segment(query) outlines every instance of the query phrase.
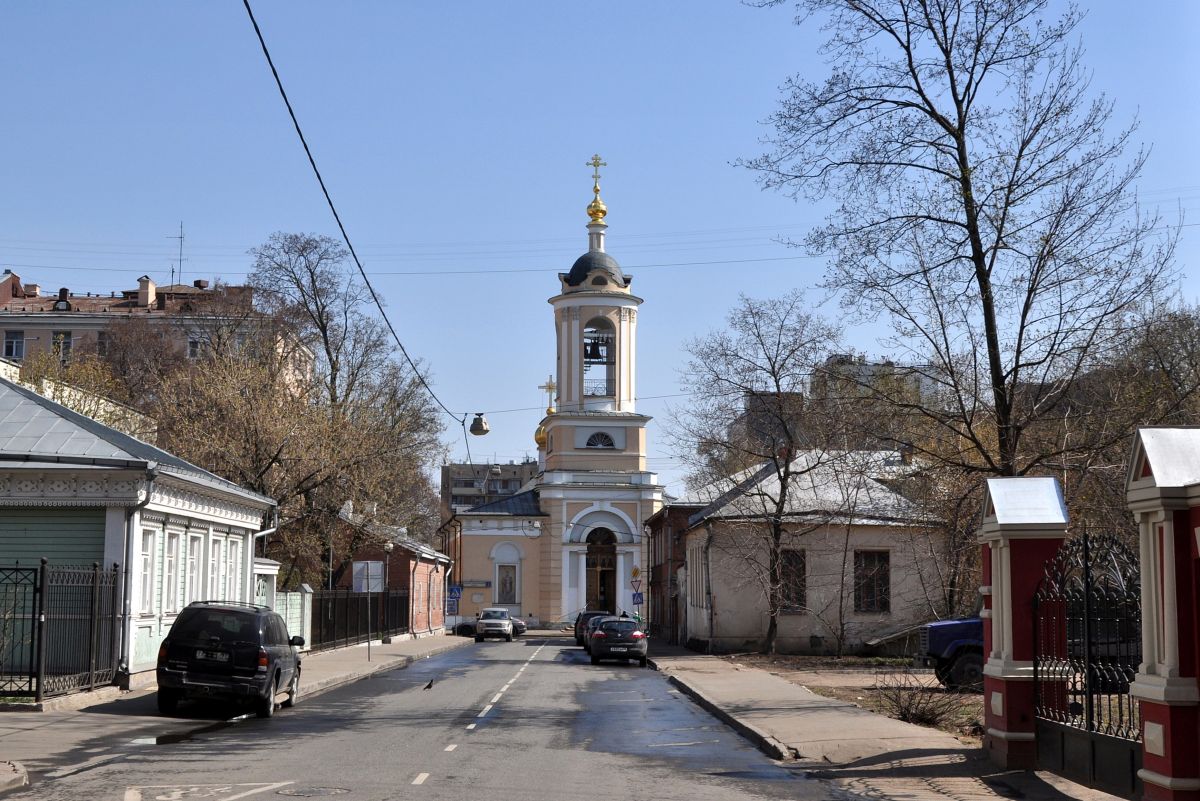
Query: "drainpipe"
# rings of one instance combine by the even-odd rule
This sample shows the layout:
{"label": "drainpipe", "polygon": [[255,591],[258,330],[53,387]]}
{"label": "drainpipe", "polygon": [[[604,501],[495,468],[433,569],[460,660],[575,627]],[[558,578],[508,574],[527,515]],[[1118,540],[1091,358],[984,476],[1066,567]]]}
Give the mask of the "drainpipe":
{"label": "drainpipe", "polygon": [[709,634],[707,652],[711,654],[713,649],[713,641],[715,634],[715,612],[712,597],[710,551],[712,539],[712,521],[706,521],[706,540],[704,548],[704,563],[706,598],[708,609],[708,622]]}
{"label": "drainpipe", "polygon": [[134,549],[136,542],[133,529],[134,516],[150,503],[154,492],[154,483],[159,474],[158,462],[149,462],[146,469],[146,495],[144,499],[128,509],[126,516],[124,549],[125,555],[123,586],[123,611],[121,629],[121,637],[122,661],[118,670],[124,676],[126,688],[128,685],[131,667],[129,658],[131,650],[129,638],[132,609],[130,586],[131,582],[131,566],[135,558]]}

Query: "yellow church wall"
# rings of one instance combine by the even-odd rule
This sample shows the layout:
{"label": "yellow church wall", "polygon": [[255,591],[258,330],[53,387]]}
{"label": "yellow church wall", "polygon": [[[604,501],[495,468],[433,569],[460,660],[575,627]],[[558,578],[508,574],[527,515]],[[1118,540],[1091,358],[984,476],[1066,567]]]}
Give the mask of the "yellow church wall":
{"label": "yellow church wall", "polygon": [[[530,536],[538,529],[533,529],[530,521],[473,521],[464,521],[461,564],[456,565],[457,583],[463,585],[459,614],[466,620],[473,619],[481,609],[492,606],[507,606],[512,614],[524,618],[540,619],[540,584],[542,576],[542,555],[538,537]],[[501,562],[512,564],[503,554],[513,552],[503,546],[511,546],[518,556],[516,604],[501,604],[498,568],[492,554],[501,554]],[[478,524],[481,528],[472,529],[472,524]]]}

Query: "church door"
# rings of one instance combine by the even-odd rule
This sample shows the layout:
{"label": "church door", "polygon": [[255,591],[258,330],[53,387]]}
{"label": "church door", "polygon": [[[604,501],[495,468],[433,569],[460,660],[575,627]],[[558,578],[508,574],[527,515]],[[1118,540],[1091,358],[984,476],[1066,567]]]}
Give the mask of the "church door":
{"label": "church door", "polygon": [[587,565],[586,600],[587,610],[604,610],[615,613],[616,595],[616,538],[611,530],[599,528],[590,533],[587,538],[586,567]]}

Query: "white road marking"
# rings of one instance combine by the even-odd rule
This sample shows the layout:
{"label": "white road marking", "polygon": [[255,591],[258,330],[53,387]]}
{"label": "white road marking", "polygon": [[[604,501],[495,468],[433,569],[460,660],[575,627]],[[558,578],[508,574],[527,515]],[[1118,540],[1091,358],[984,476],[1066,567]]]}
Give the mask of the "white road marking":
{"label": "white road marking", "polygon": [[491,705],[498,703],[502,696],[502,691],[501,693],[497,693],[493,698],[491,702]]}
{"label": "white road marking", "polygon": [[450,752],[454,751],[457,747],[457,744],[449,744],[451,745],[447,745],[444,749],[445,752]]}
{"label": "white road marking", "polygon": [[503,693],[503,692],[507,692],[510,687],[511,687],[512,681],[510,681],[510,682],[503,687],[502,687],[500,692]]}
{"label": "white road marking", "polygon": [[466,727],[467,730],[473,730],[475,729],[477,724],[473,723],[472,724],[468,724]]}
{"label": "white road marking", "polygon": [[422,785],[430,775],[429,773],[423,773],[418,774],[413,780],[411,784],[414,785]]}
{"label": "white road marking", "polygon": [[[214,799],[218,801],[234,801],[253,795],[278,789],[294,783],[292,780],[274,783],[194,784],[129,786],[124,793],[124,801],[143,801],[143,790],[150,791],[149,797],[155,799],[169,798],[184,801],[190,798]],[[251,788],[240,792],[235,792],[240,788]],[[232,796],[223,794],[227,792],[233,792]]]}
{"label": "white road marking", "polygon": [[493,707],[493,704],[487,704],[483,709],[477,716],[477,717],[481,718],[487,715]]}

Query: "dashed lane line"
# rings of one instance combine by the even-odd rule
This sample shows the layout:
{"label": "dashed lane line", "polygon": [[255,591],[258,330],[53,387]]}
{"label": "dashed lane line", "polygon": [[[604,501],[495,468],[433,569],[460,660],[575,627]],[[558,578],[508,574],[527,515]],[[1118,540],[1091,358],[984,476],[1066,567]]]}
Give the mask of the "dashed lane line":
{"label": "dashed lane line", "polygon": [[475,729],[477,724],[473,723],[466,725],[466,730],[473,730]]}
{"label": "dashed lane line", "polygon": [[448,744],[444,749],[445,752],[451,752],[457,749],[457,744]]}
{"label": "dashed lane line", "polygon": [[428,778],[430,774],[426,772],[418,774],[411,783],[413,785],[423,785]]}
{"label": "dashed lane line", "polygon": [[502,692],[496,694],[493,698],[491,702],[492,705],[496,704],[501,698],[503,694],[503,690]]}
{"label": "dashed lane line", "polygon": [[477,716],[477,717],[481,718],[486,716],[490,712],[493,707],[493,704],[487,704],[483,709]]}

